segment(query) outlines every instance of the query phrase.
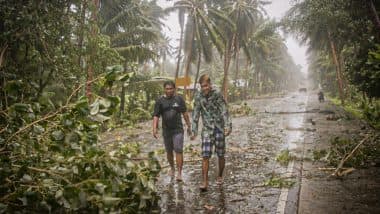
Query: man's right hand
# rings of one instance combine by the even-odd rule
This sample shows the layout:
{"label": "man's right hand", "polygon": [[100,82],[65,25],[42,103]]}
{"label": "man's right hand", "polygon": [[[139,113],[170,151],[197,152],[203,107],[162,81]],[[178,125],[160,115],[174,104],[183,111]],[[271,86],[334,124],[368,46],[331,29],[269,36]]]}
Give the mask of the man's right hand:
{"label": "man's right hand", "polygon": [[154,138],[158,139],[159,136],[157,130],[153,130],[153,134]]}
{"label": "man's right hand", "polygon": [[190,138],[190,140],[195,140],[196,139],[196,135],[192,135]]}
{"label": "man's right hand", "polygon": [[187,128],[187,134],[190,138],[192,136],[192,132],[190,128]]}

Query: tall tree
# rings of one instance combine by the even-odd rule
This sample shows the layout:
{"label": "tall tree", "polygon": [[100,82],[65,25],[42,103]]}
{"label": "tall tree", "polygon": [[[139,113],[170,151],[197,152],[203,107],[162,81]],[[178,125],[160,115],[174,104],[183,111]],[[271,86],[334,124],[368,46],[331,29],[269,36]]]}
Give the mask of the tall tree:
{"label": "tall tree", "polygon": [[202,1],[192,0],[183,0],[175,3],[171,10],[177,9],[180,11],[185,11],[186,15],[186,19],[184,45],[184,76],[189,76],[190,66],[193,61],[198,57],[197,75],[199,71],[201,57],[202,53],[206,61],[210,61],[212,52],[210,40],[220,53],[224,48],[221,31],[215,21],[214,22],[215,18],[224,19],[226,20],[226,17],[219,11],[213,8],[210,8],[206,6],[207,1],[203,0]]}
{"label": "tall tree", "polygon": [[225,12],[233,22],[235,27],[231,29],[228,25],[226,29],[225,27],[225,32],[227,36],[226,45],[225,43],[226,48],[224,54],[224,67],[223,92],[225,99],[227,99],[229,68],[231,60],[232,55],[235,54],[236,73],[239,69],[239,51],[241,46],[245,46],[247,39],[248,35],[252,32],[258,19],[262,16],[262,10],[264,13],[263,5],[268,3],[267,1],[251,0],[239,0],[237,1],[231,1],[226,3],[223,8]]}
{"label": "tall tree", "polygon": [[339,57],[341,50],[342,52],[343,45],[338,43],[337,36],[338,32],[335,30],[341,25],[340,21],[344,20],[345,13],[334,13],[345,3],[342,1],[335,1],[333,2],[325,0],[320,1],[310,0],[306,0],[296,4],[289,10],[285,20],[289,29],[297,34],[302,42],[308,44],[310,49],[323,50],[329,50],[331,54],[331,58],[336,68],[336,75],[340,98],[341,102],[344,103],[344,95],[343,80]]}

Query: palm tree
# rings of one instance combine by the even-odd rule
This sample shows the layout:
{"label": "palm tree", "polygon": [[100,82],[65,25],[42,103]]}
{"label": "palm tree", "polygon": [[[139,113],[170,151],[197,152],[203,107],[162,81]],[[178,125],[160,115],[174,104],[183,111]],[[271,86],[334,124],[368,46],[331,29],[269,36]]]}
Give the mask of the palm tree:
{"label": "palm tree", "polygon": [[241,46],[246,46],[249,35],[254,31],[257,26],[257,22],[261,19],[265,11],[262,7],[264,2],[260,1],[260,2],[253,0],[239,0],[235,2],[230,3],[228,11],[229,11],[231,19],[235,21],[236,27],[236,34],[234,43],[235,57],[235,64],[236,68],[235,73],[235,80],[238,76],[239,70],[239,54]]}
{"label": "palm tree", "polygon": [[247,42],[247,38],[254,29],[257,21],[262,15],[265,10],[263,9],[263,5],[269,3],[265,1],[249,0],[238,0],[236,1],[227,2],[224,8],[225,11],[236,27],[232,29],[229,26],[225,29],[227,37],[225,53],[224,54],[224,71],[223,88],[223,92],[225,99],[227,99],[228,79],[229,67],[232,55],[235,54],[235,60],[236,70],[235,76],[237,77],[239,69],[239,51],[241,47],[244,47]]}
{"label": "palm tree", "polygon": [[180,36],[178,52],[177,59],[177,64],[175,74],[175,78],[178,78],[180,66],[181,57],[182,49],[183,40],[184,30],[184,14],[185,12],[183,8],[179,8],[178,14],[178,18],[180,27]]}
{"label": "palm tree", "polygon": [[318,1],[306,0],[296,4],[290,9],[284,21],[288,27],[289,30],[296,33],[300,39],[302,43],[309,45],[309,53],[312,49],[317,50],[328,50],[331,52],[332,60],[336,68],[336,75],[341,102],[344,104],[344,94],[341,64],[339,57],[343,45],[338,43],[336,38],[337,30],[339,25],[339,21],[345,19],[341,16],[345,13],[335,13],[338,7],[343,5],[345,1],[341,0],[332,2],[327,0]]}
{"label": "palm tree", "polygon": [[[247,57],[248,64],[253,64],[254,69],[255,73],[254,85],[259,85],[261,76],[266,63],[267,64],[271,62],[268,60],[274,50],[279,50],[278,38],[275,36],[276,23],[272,21],[267,21],[260,19],[255,30],[248,36],[247,42],[244,46],[244,51]],[[245,75],[248,76],[248,74]]]}
{"label": "palm tree", "polygon": [[[155,59],[160,51],[165,53],[165,39],[161,31],[162,24],[159,20],[163,13],[162,8],[157,5],[155,1],[149,2],[144,1],[114,0],[103,0],[100,10],[100,14],[102,15],[103,20],[101,31],[111,37],[111,46],[121,54],[125,58],[124,69],[126,71],[130,70],[128,66],[132,62],[139,62],[141,63],[151,59]],[[121,84],[121,93],[120,114],[124,111],[125,84]]]}
{"label": "palm tree", "polygon": [[153,59],[157,55],[156,51],[157,49],[155,45],[164,39],[161,29],[162,23],[158,20],[162,15],[162,10],[155,2],[121,0],[103,0],[100,10],[103,21],[101,32],[111,36],[111,46],[115,48],[127,61],[137,61],[142,62],[149,59]]}
{"label": "palm tree", "polygon": [[170,10],[178,10],[183,12],[187,15],[186,19],[184,45],[184,51],[185,55],[184,62],[184,76],[189,76],[191,62],[195,61],[196,57],[198,60],[197,73],[195,78],[197,78],[199,71],[201,60],[202,53],[207,63],[211,60],[212,48],[211,42],[220,53],[224,48],[221,31],[214,20],[215,17],[226,19],[226,17],[217,10],[212,8],[207,7],[205,0],[197,1],[199,0],[183,0],[175,3],[173,7],[170,8]]}

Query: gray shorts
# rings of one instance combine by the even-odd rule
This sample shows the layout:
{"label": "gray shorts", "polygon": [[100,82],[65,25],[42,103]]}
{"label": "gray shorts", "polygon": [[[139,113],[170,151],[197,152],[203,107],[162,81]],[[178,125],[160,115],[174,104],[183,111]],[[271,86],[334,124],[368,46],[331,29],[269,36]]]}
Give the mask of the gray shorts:
{"label": "gray shorts", "polygon": [[164,143],[166,152],[173,152],[173,150],[177,153],[182,153],[183,151],[184,136],[184,132],[180,132],[178,133],[166,133],[163,135],[164,139]]}

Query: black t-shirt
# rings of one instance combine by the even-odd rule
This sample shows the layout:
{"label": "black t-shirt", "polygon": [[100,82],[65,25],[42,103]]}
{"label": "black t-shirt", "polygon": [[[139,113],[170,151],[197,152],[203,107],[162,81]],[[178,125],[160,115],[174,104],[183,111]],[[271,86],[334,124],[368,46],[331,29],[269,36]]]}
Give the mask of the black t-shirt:
{"label": "black t-shirt", "polygon": [[175,95],[171,97],[162,96],[156,100],[153,116],[162,117],[162,124],[163,130],[164,132],[169,131],[173,131],[177,132],[183,131],[183,127],[181,117],[181,113],[187,112],[186,111],[186,105],[184,100],[181,96],[177,95]]}

